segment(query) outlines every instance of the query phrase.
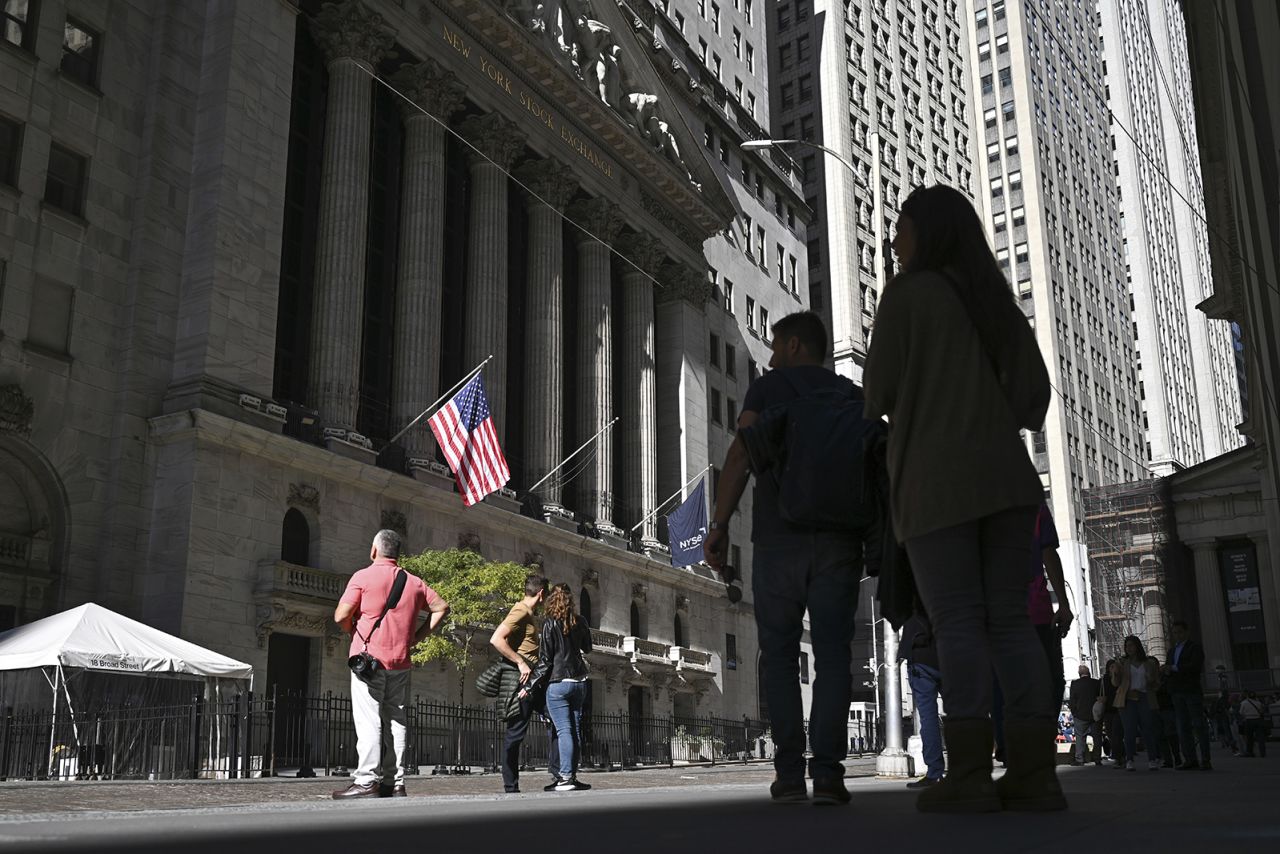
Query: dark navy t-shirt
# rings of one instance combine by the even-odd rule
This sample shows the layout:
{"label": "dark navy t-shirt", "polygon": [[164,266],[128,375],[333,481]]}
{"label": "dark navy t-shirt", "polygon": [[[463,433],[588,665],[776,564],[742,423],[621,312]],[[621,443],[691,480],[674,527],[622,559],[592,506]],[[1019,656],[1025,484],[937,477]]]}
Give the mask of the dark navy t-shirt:
{"label": "dark navy t-shirt", "polygon": [[[830,388],[842,388],[852,386],[856,400],[863,400],[861,388],[825,367],[814,365],[802,365],[793,367],[774,369],[764,374],[751,383],[741,408],[743,412],[762,412],[773,406],[795,399],[799,394],[788,377],[798,378],[802,386],[814,391]],[[806,533],[803,529],[795,528],[782,520],[779,513],[777,485],[774,472],[770,471],[756,477],[752,519],[752,542],[761,543],[778,537]]]}

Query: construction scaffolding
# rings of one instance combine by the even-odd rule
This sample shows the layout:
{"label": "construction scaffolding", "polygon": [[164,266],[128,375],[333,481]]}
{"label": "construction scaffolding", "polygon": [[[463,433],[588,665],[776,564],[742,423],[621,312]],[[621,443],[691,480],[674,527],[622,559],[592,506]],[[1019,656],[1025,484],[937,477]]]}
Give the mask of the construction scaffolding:
{"label": "construction scaffolding", "polygon": [[1132,634],[1141,639],[1147,652],[1165,661],[1167,649],[1167,595],[1170,571],[1177,562],[1178,543],[1174,531],[1174,517],[1164,478],[1088,489],[1083,496],[1085,532],[1089,555],[1098,650],[1103,660],[1122,655],[1124,638]]}

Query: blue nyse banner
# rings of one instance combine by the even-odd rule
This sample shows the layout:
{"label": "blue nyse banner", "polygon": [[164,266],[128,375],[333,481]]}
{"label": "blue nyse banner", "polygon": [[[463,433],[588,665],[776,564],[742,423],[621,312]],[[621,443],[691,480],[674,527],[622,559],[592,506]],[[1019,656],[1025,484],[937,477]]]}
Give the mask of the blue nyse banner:
{"label": "blue nyse banner", "polygon": [[705,496],[705,478],[703,478],[684,502],[674,511],[667,516],[668,531],[673,567],[682,567],[702,562],[704,558],[703,544],[707,533],[707,514]]}

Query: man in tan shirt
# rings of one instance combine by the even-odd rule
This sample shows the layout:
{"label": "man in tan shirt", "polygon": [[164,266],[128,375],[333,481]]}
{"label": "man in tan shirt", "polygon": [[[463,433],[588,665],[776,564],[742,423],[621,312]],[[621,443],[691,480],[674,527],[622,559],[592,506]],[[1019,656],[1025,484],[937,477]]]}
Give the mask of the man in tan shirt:
{"label": "man in tan shirt", "polygon": [[[509,680],[504,676],[499,698],[503,702],[527,680],[537,662],[539,645],[538,628],[535,612],[542,602],[548,586],[547,578],[540,574],[533,574],[526,579],[523,599],[512,607],[506,618],[497,626],[490,640],[492,646],[518,673],[512,673],[513,679]],[[519,708],[519,715],[508,719],[503,751],[502,770],[505,792],[519,793],[520,749],[534,710],[532,704],[522,699]]]}

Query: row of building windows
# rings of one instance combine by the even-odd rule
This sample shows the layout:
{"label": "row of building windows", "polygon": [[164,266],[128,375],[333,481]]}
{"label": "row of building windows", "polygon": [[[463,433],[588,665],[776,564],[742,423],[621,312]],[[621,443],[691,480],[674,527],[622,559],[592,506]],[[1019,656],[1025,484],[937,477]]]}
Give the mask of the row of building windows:
{"label": "row of building windows", "polygon": [[[67,17],[64,22],[63,42],[59,68],[61,74],[90,87],[96,87],[98,82],[101,41],[100,33],[73,17]],[[5,0],[0,9],[0,26],[4,42],[34,54],[36,36],[38,29],[38,3],[33,0]]]}
{"label": "row of building windows", "polygon": [[[47,205],[78,217],[83,216],[89,159],[55,142],[50,144],[43,201]],[[0,183],[16,188],[20,161],[22,152],[25,126],[0,115]]]}

